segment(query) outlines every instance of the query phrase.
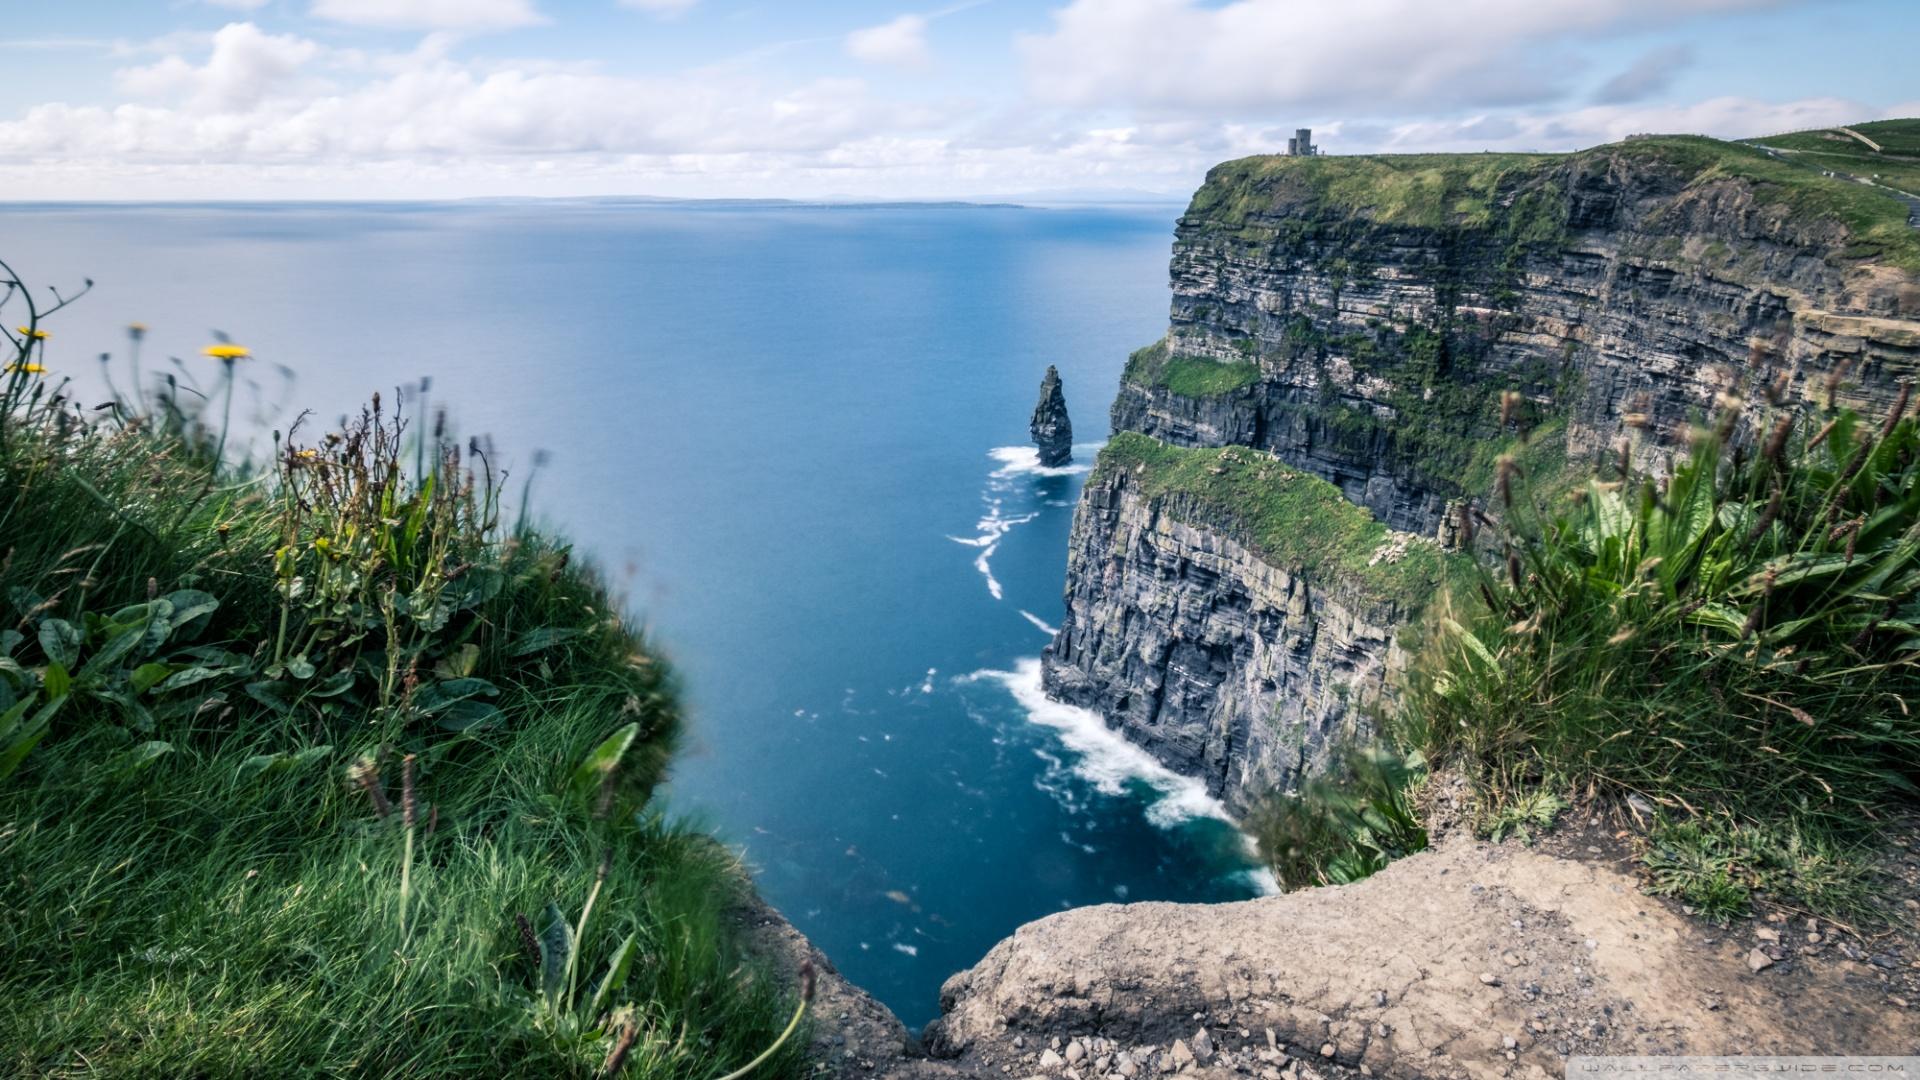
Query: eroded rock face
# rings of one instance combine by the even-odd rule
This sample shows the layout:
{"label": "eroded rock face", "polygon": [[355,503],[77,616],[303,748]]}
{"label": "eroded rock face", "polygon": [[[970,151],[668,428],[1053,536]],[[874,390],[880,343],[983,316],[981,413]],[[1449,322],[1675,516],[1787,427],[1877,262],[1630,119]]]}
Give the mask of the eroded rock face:
{"label": "eroded rock face", "polygon": [[1318,583],[1264,561],[1240,543],[1194,523],[1178,499],[1152,499],[1138,492],[1126,472],[1104,472],[1089,479],[1077,511],[1070,542],[1067,601],[1069,617],[1046,651],[1042,675],[1050,696],[1102,712],[1115,727],[1181,773],[1204,778],[1210,791],[1238,810],[1259,794],[1319,765],[1339,735],[1360,723],[1360,707],[1383,690],[1388,672],[1403,660],[1393,641],[1401,613],[1395,606],[1360,596],[1337,581]]}
{"label": "eroded rock face", "polygon": [[[1171,270],[1173,297],[1168,338],[1134,357],[1112,409],[1113,427],[1184,447],[1250,446],[1329,482],[1392,528],[1450,543],[1459,502],[1485,496],[1493,460],[1524,428],[1571,469],[1587,470],[1627,439],[1636,468],[1657,473],[1684,447],[1686,427],[1728,403],[1756,415],[1772,393],[1786,403],[1850,405],[1878,420],[1920,366],[1920,276],[1856,252],[1843,228],[1769,201],[1743,180],[1686,170],[1632,143],[1514,166],[1491,181],[1482,216],[1395,217],[1329,181],[1353,159],[1249,160],[1217,166],[1179,223]],[[1047,656],[1046,683],[1059,697],[1094,708],[1173,767],[1199,773],[1237,805],[1254,785],[1290,785],[1394,665],[1395,626],[1408,614],[1346,604],[1343,581],[1309,579],[1249,556],[1234,536],[1168,502],[1143,503],[1122,480],[1086,487],[1072,536],[1065,621]],[[1508,421],[1500,416],[1503,391],[1521,394]]]}
{"label": "eroded rock face", "polygon": [[1362,882],[1233,904],[1139,903],[1078,908],[1028,924],[942,988],[942,1018],[925,1033],[930,1048],[967,1070],[1014,1058],[1015,1039],[1037,1046],[1050,1035],[1147,1050],[1147,1061],[1165,1061],[1156,1049],[1193,1047],[1199,1022],[1211,1052],[1199,1075],[1228,1077],[1280,1068],[1366,1069],[1373,1076],[1560,1077],[1568,1054],[1904,1054],[1912,1050],[1915,1022],[1852,964],[1807,965],[1791,979],[1750,971],[1740,943],[1707,931],[1638,889],[1638,881],[1610,867],[1461,838],[1403,860]]}
{"label": "eroded rock face", "polygon": [[1064,396],[1062,382],[1055,366],[1049,365],[1040,388],[1040,395],[1030,421],[1031,436],[1039,452],[1039,459],[1042,466],[1055,468],[1069,464],[1072,454],[1072,429]]}

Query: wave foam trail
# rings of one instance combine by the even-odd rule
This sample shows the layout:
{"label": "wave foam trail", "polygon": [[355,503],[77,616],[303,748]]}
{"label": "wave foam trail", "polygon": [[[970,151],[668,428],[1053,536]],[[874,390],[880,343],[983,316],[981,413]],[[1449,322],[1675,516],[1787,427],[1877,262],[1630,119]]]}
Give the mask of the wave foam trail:
{"label": "wave foam trail", "polygon": [[1124,795],[1130,780],[1143,781],[1160,796],[1146,811],[1148,821],[1158,827],[1171,828],[1197,818],[1211,818],[1234,824],[1224,805],[1208,794],[1202,781],[1171,771],[1145,751],[1107,727],[1101,715],[1091,710],[1050,700],[1042,688],[1039,658],[1017,660],[1013,671],[982,670],[967,678],[998,681],[1010,692],[1032,721],[1057,730],[1062,743],[1079,756],[1072,770],[1105,795]]}
{"label": "wave foam trail", "polygon": [[1038,448],[1031,446],[1013,446],[993,448],[988,455],[1002,465],[991,474],[1000,479],[1019,475],[1060,476],[1078,475],[1090,471],[1091,460],[1105,444],[1097,442],[1073,445],[1074,461],[1065,466],[1047,467],[1040,465]]}
{"label": "wave foam trail", "polygon": [[1050,637],[1057,636],[1059,632],[1058,628],[1050,625],[1031,612],[1021,609],[1018,613],[1044,634]]}
{"label": "wave foam trail", "polygon": [[980,549],[973,564],[986,580],[990,594],[997,600],[1002,599],[1003,591],[1001,585],[991,571],[991,560],[1001,539],[1014,527],[1032,521],[1038,516],[1038,511],[1011,517],[1002,515],[1002,499],[988,498],[988,513],[976,523],[977,535],[971,538],[948,536],[953,542]]}

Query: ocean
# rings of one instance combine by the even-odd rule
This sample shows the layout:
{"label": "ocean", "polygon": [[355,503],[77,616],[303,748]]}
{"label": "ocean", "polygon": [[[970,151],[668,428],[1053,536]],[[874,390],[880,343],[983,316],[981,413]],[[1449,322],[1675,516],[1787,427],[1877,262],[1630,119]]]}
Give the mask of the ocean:
{"label": "ocean", "polygon": [[[393,398],[430,376],[429,408],[448,407],[464,433],[491,435],[516,497],[530,470],[532,513],[568,532],[622,590],[680,674],[690,735],[664,800],[741,849],[762,891],[844,971],[915,1026],[936,1016],[939,984],[1024,922],[1064,908],[1122,900],[1240,900],[1263,888],[1240,835],[1196,782],[1171,774],[1085,711],[1049,702],[1038,691],[1038,655],[1059,619],[1068,527],[1127,354],[1164,332],[1174,205],[1092,208],[667,203],[604,201],[419,204],[22,205],[0,206],[0,255],[30,280],[69,289],[91,276],[96,289],[50,321],[49,365],[101,393],[98,353],[125,354],[127,323],[148,324],[144,369],[211,375],[197,351],[221,330],[257,354],[236,412],[255,430],[332,421],[377,390]],[[1026,423],[1047,364],[1060,368],[1078,442],[1073,466],[1043,470],[1027,441]]]}

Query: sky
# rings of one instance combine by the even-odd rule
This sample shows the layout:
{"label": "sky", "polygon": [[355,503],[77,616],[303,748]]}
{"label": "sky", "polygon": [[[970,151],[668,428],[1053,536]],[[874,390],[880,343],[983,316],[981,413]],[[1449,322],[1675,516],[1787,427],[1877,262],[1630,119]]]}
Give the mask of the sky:
{"label": "sky", "polygon": [[1310,126],[1325,153],[1573,149],[1652,130],[1740,137],[1920,113],[1920,0],[957,0],[939,7],[884,0],[0,0],[0,43],[9,75],[0,86],[0,199],[356,199],[614,195],[896,199],[1187,194],[1217,161],[1283,149],[1294,127]]}

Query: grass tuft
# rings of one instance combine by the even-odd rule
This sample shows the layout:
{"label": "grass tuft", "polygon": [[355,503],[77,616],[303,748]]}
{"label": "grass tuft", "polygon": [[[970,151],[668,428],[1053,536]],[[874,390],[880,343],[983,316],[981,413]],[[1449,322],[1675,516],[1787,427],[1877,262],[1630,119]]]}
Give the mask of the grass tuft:
{"label": "grass tuft", "polygon": [[225,462],[224,392],[245,356],[220,357],[210,390],[187,392],[174,377],[82,413],[46,359],[48,337],[22,334],[0,393],[0,895],[0,1071],[32,1075],[439,1075],[708,1077],[762,1059],[758,1076],[793,1075],[802,1065],[787,1017],[803,1014],[781,980],[744,951],[731,917],[746,884],[736,858],[706,835],[662,820],[650,803],[679,735],[679,712],[669,668],[619,615],[620,602],[561,539],[500,521],[499,480],[483,443],[424,429],[378,398],[350,425],[306,440],[298,423],[263,464]]}

